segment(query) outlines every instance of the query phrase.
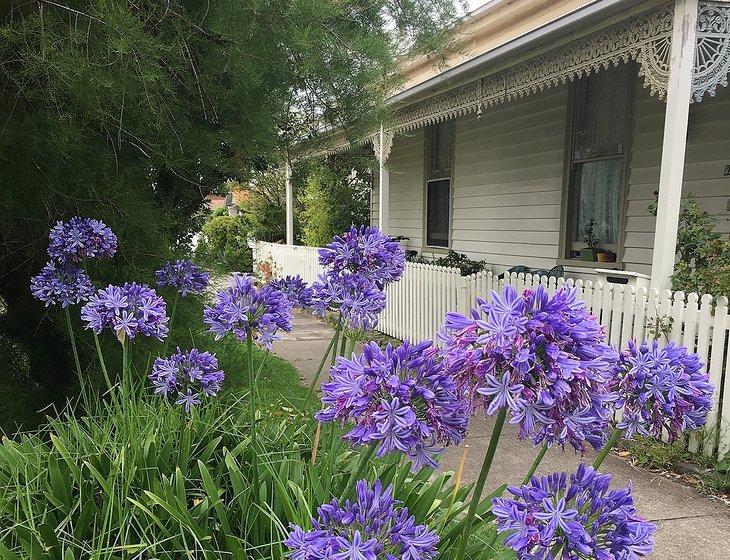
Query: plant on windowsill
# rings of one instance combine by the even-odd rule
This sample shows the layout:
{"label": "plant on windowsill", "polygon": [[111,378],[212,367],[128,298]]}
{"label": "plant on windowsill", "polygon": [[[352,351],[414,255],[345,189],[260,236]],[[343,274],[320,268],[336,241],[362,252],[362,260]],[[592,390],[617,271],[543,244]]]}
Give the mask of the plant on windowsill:
{"label": "plant on windowsill", "polygon": [[608,249],[606,249],[597,253],[597,258],[598,262],[612,263],[617,261],[616,253]]}
{"label": "plant on windowsill", "polygon": [[595,246],[600,242],[595,232],[595,220],[592,216],[586,223],[583,233],[583,239],[586,244],[586,247],[580,250],[580,256],[582,261],[596,262],[598,253],[603,251]]}

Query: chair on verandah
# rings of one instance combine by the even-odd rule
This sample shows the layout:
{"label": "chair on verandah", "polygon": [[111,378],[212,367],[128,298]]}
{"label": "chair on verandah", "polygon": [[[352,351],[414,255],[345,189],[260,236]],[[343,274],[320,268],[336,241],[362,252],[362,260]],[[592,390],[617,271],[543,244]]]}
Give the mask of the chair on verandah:
{"label": "chair on verandah", "polygon": [[522,265],[518,265],[510,268],[509,269],[498,276],[498,279],[503,279],[506,275],[510,275],[514,273],[518,274],[527,272],[527,267]]}

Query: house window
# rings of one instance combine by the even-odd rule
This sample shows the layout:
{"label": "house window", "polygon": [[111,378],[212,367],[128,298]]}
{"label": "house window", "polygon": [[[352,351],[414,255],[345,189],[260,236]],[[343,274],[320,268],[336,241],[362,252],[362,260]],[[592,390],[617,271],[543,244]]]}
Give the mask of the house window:
{"label": "house window", "polygon": [[449,248],[450,210],[454,138],[454,121],[450,120],[429,126],[426,131],[426,186],[425,201],[426,205],[425,220],[425,229],[426,245],[432,247]]}
{"label": "house window", "polygon": [[633,85],[631,67],[622,65],[579,80],[574,85],[574,107],[570,151],[570,168],[568,202],[569,211],[567,233],[569,258],[586,246],[583,237],[586,226],[593,218],[595,231],[601,248],[618,252],[621,236],[622,220],[621,211],[627,141],[629,132],[631,91]]}

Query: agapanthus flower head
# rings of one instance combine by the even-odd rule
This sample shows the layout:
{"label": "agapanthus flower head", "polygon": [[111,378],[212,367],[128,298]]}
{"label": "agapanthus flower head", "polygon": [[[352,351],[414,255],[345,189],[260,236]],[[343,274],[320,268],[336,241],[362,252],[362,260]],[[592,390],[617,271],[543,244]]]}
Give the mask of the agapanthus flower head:
{"label": "agapanthus flower head", "polygon": [[206,307],[204,311],[204,321],[217,340],[230,333],[240,340],[245,340],[250,331],[258,344],[270,348],[278,330],[292,331],[292,303],[285,295],[269,286],[265,286],[259,289],[255,286],[253,276],[236,273],[232,278],[229,288],[217,292],[215,305]]}
{"label": "agapanthus flower head", "polygon": [[478,299],[478,308],[468,318],[454,313],[448,314],[439,336],[445,345],[444,356],[461,390],[469,394],[474,408],[483,405],[490,416],[506,406],[511,417],[510,422],[519,425],[521,438],[530,437],[534,442],[563,445],[567,442],[582,452],[587,442],[597,449],[602,448],[617,396],[611,390],[617,353],[604,343],[604,329],[579,300],[575,289],[561,288],[551,298],[543,286],[518,294],[513,287],[507,285],[501,293],[491,292],[491,303]]}
{"label": "agapanthus flower head", "polygon": [[623,406],[623,417],[618,427],[624,429],[626,437],[631,438],[635,433],[660,438],[665,430],[670,441],[674,441],[684,430],[698,429],[704,425],[712,405],[711,399],[714,389],[698,355],[689,353],[686,348],[671,342],[662,348],[657,341],[639,344],[632,340],[628,344],[627,349],[621,353],[616,381],[619,395],[619,406]]}
{"label": "agapanthus flower head", "polygon": [[402,275],[405,267],[405,252],[394,239],[383,235],[377,227],[363,226],[357,228],[353,225],[349,231],[334,237],[332,242],[325,247],[319,250],[319,260],[320,264],[331,267],[334,272],[347,272],[353,274],[360,274],[373,282],[381,289],[389,283],[398,281]]}
{"label": "agapanthus flower head", "polygon": [[386,308],[386,297],[384,293],[379,287],[362,275],[343,272],[330,271],[319,276],[319,280],[312,285],[312,305],[314,314],[318,316],[324,316],[327,311],[339,312],[345,323],[352,329],[372,330],[377,325],[379,314]]}
{"label": "agapanthus flower head", "polygon": [[165,301],[151,288],[147,285],[134,283],[126,283],[122,286],[115,286],[111,285],[98,291],[81,310],[81,318],[87,323],[86,327],[91,329],[98,334],[106,328],[112,329],[121,342],[128,338],[132,339],[139,335],[152,337],[158,340],[163,340],[168,334],[168,320]]}
{"label": "agapanthus flower head", "polygon": [[62,262],[70,262],[75,263],[94,258],[110,258],[115,254],[117,246],[117,238],[110,228],[101,221],[89,218],[83,218],[76,216],[65,222],[59,221],[51,230],[49,234],[50,241],[48,252],[52,259]]}
{"label": "agapanthus flower head", "polygon": [[530,483],[521,487],[508,487],[514,499],[494,498],[492,512],[497,519],[498,532],[507,534],[504,544],[516,551],[518,560],[556,560],[560,559],[633,560],[646,556],[653,550],[656,527],[638,515],[634,505],[630,487],[609,491],[611,476],[596,472],[592,467],[581,464],[575,474],[557,473],[539,478],[533,477]]}
{"label": "agapanthus flower head", "polygon": [[175,397],[175,403],[185,406],[186,412],[201,402],[201,397],[210,397],[216,395],[221,389],[224,378],[224,372],[220,370],[216,356],[208,352],[202,352],[194,348],[184,353],[178,347],[176,352],[167,358],[158,357],[155,361],[149,378],[154,388],[154,392],[166,398]]}
{"label": "agapanthus flower head", "polygon": [[285,295],[291,302],[293,306],[303,309],[311,307],[312,303],[312,297],[313,293],[312,289],[299,275],[291,276],[287,275],[286,277],[282,278],[273,279],[269,282],[269,286],[273,289],[278,291]]}
{"label": "agapanthus flower head", "polygon": [[466,434],[469,414],[468,403],[458,392],[453,378],[445,368],[438,355],[438,350],[430,340],[413,345],[406,341],[399,347],[388,346],[384,351],[374,342],[367,344],[359,357],[339,358],[330,375],[330,380],[323,385],[323,410],[317,413],[317,419],[324,422],[337,421],[345,425],[351,422],[354,424],[344,438],[357,445],[376,444],[378,457],[393,452],[403,453],[409,457],[415,471],[424,466],[436,466],[435,455],[451,444],[458,444]]}
{"label": "agapanthus flower head", "polygon": [[376,481],[371,488],[366,480],[359,480],[356,485],[356,500],[341,503],[336,499],[317,508],[318,516],[312,519],[312,530],[306,531],[298,525],[292,525],[290,534],[284,543],[290,550],[286,555],[294,560],[432,560],[437,554],[438,536],[425,525],[417,525],[415,519],[406,507],[401,507],[399,501],[393,498],[393,486],[383,489],[381,481]]}
{"label": "agapanthus flower head", "polygon": [[84,270],[71,264],[58,263],[51,261],[44,266],[40,273],[31,279],[31,292],[35,298],[45,303],[46,307],[53,305],[60,305],[64,308],[70,305],[74,305],[86,300],[95,292],[90,279]]}
{"label": "agapanthus flower head", "polygon": [[158,287],[171,287],[177,290],[182,297],[192,294],[199,294],[203,292],[209,283],[209,275],[198,266],[187,260],[177,260],[174,262],[166,262],[162,269],[156,271],[157,283]]}

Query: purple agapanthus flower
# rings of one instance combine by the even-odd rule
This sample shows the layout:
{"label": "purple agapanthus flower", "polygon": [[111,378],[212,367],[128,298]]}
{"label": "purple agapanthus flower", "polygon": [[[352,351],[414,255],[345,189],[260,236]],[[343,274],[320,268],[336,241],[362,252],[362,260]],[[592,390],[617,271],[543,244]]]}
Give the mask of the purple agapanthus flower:
{"label": "purple agapanthus flower", "polygon": [[358,228],[352,226],[349,231],[334,237],[332,242],[325,247],[319,250],[319,263],[325,266],[330,266],[333,271],[339,273],[343,272],[361,275],[374,283],[381,289],[387,284],[398,281],[404,272],[405,264],[405,252],[394,239],[383,235],[377,227],[370,227],[362,226]]}
{"label": "purple agapanthus flower", "polygon": [[61,305],[62,309],[86,300],[95,292],[90,279],[84,270],[70,264],[55,263],[51,261],[46,264],[39,274],[31,278],[31,292],[35,298],[45,303],[46,307],[53,305]]}
{"label": "purple agapanthus flower", "polygon": [[312,289],[299,275],[291,276],[288,275],[284,278],[273,279],[268,283],[271,288],[280,292],[286,296],[291,302],[293,306],[303,309],[311,307],[313,293]]}
{"label": "purple agapanthus flower", "polygon": [[320,275],[319,280],[312,285],[312,305],[315,316],[324,316],[327,311],[339,312],[345,323],[352,329],[372,330],[377,324],[379,315],[386,307],[386,297],[382,290],[363,275],[332,271]]}
{"label": "purple agapanthus flower", "polygon": [[429,340],[413,345],[406,341],[396,349],[390,345],[383,351],[374,341],[367,344],[359,357],[340,358],[332,369],[330,380],[323,385],[323,410],[317,413],[317,419],[324,422],[339,421],[344,425],[352,421],[354,425],[344,438],[358,445],[376,444],[378,457],[393,452],[403,453],[410,457],[415,471],[424,466],[437,466],[434,456],[451,444],[458,444],[466,434],[469,414],[468,402],[459,395],[453,378],[438,358],[438,350]]}
{"label": "purple agapanthus flower", "polygon": [[649,555],[653,549],[656,527],[638,515],[634,505],[630,487],[609,491],[611,476],[594,471],[592,467],[582,464],[569,480],[564,472],[538,478],[534,476],[530,483],[521,487],[509,487],[509,491],[516,499],[494,498],[492,512],[497,519],[498,532],[507,534],[503,544],[516,551],[518,560],[545,560],[586,559],[609,560],[618,559],[633,560]]}
{"label": "purple agapanthus flower", "polygon": [[199,294],[203,292],[209,283],[209,275],[199,267],[188,260],[177,260],[174,262],[166,262],[162,269],[156,271],[157,283],[158,287],[171,287],[176,289],[182,297],[192,294]]}
{"label": "purple agapanthus flower", "polygon": [[621,354],[618,366],[617,386],[620,398],[619,406],[623,405],[623,417],[618,427],[625,430],[625,436],[629,438],[636,434],[660,438],[665,430],[670,441],[674,441],[684,430],[698,429],[704,425],[712,405],[711,399],[714,389],[704,369],[704,365],[697,354],[690,354],[686,348],[671,342],[662,348],[657,341],[639,344],[632,340]]}
{"label": "purple agapanthus flower", "polygon": [[445,345],[444,354],[449,368],[456,376],[460,390],[470,395],[473,408],[483,405],[489,416],[504,408],[508,408],[511,423],[519,425],[521,438],[530,437],[536,444],[545,442],[549,445],[569,443],[583,453],[586,441],[598,450],[603,446],[617,396],[611,391],[617,353],[604,343],[604,329],[577,298],[577,290],[563,288],[550,297],[544,287],[518,295],[513,287],[507,285],[501,294],[491,292],[492,303],[477,299],[479,308],[468,317],[453,313],[448,314],[439,336]]}
{"label": "purple agapanthus flower", "polygon": [[224,372],[220,370],[216,356],[208,352],[202,352],[194,348],[184,353],[178,347],[176,352],[168,358],[156,358],[149,379],[154,388],[154,392],[166,398],[171,397],[176,397],[176,403],[184,406],[187,412],[193,407],[201,403],[201,396],[209,397],[216,395],[221,389],[224,378]]}
{"label": "purple agapanthus flower", "polygon": [[65,222],[59,221],[51,230],[49,234],[50,241],[48,252],[52,259],[61,262],[70,262],[75,263],[94,258],[110,258],[115,254],[117,246],[117,238],[110,228],[101,221],[89,218],[83,218],[76,216]]}
{"label": "purple agapanthus flower", "polygon": [[285,295],[269,286],[257,289],[251,276],[237,273],[232,276],[230,287],[218,292],[216,305],[204,308],[204,321],[217,340],[230,333],[240,340],[245,340],[249,331],[254,336],[257,343],[270,349],[278,330],[292,331],[292,303]]}
{"label": "purple agapanthus flower", "polygon": [[393,497],[393,486],[383,489],[381,481],[376,481],[371,489],[366,480],[359,480],[356,485],[356,500],[341,503],[336,499],[317,508],[318,517],[312,519],[312,530],[306,531],[298,525],[292,525],[290,534],[284,543],[290,550],[286,555],[294,560],[432,560],[437,554],[438,536],[425,525],[417,525],[415,519],[406,507],[400,507],[400,502]]}
{"label": "purple agapanthus flower", "polygon": [[133,283],[125,283],[122,287],[110,285],[98,291],[81,310],[81,318],[87,323],[86,327],[99,334],[106,328],[111,328],[122,342],[127,338],[133,339],[138,335],[153,337],[158,340],[164,339],[168,332],[168,320],[165,301],[148,285]]}

